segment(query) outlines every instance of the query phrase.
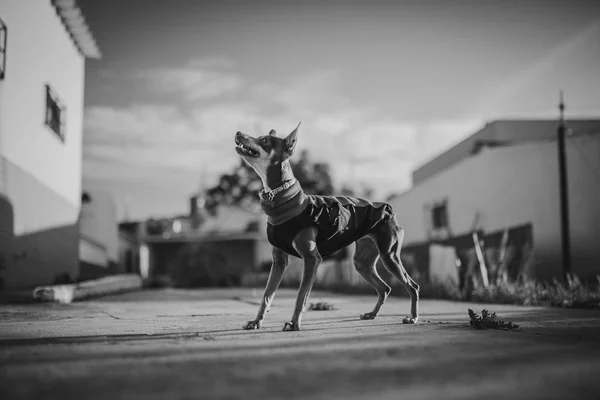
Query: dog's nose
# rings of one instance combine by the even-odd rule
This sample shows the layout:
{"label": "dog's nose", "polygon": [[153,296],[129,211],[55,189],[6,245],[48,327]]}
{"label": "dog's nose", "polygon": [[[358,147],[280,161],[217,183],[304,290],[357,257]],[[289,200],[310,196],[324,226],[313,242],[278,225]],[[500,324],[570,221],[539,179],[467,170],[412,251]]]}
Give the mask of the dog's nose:
{"label": "dog's nose", "polygon": [[236,137],[239,136],[240,136],[243,134],[239,131],[236,132]]}

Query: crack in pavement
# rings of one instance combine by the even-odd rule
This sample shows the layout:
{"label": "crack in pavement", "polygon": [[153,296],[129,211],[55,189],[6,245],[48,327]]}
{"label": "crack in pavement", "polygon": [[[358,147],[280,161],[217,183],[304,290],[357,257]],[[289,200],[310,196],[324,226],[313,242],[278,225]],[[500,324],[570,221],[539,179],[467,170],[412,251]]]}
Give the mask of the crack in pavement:
{"label": "crack in pavement", "polygon": [[234,296],[233,298],[232,296],[232,300],[242,302],[247,304],[260,306],[260,303],[258,302],[247,300],[244,299],[238,296]]}

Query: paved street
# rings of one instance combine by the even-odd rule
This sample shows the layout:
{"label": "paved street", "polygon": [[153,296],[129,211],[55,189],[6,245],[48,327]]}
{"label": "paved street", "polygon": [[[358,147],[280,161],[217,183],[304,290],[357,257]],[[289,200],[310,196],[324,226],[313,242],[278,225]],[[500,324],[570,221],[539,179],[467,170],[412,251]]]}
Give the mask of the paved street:
{"label": "paved street", "polygon": [[[295,291],[280,290],[262,329],[258,331],[243,331],[240,326],[254,316],[261,291],[248,289],[173,290],[169,289],[123,294],[67,305],[43,304],[21,305],[0,305],[0,398],[4,400],[22,398],[148,399],[185,398],[193,399],[232,398],[258,399],[311,398],[377,399],[538,399],[595,398],[600,391],[600,310],[566,310],[422,300],[421,321],[418,325],[401,325],[401,320],[408,310],[408,299],[390,298],[375,321],[359,321],[358,314],[371,310],[376,296],[347,296],[314,291],[310,301],[327,301],[337,306],[335,311],[307,311],[301,332],[281,332],[282,325],[291,316]],[[521,325],[521,332],[477,331],[469,326],[467,312],[468,307],[480,312],[483,307],[496,311],[501,318]]]}

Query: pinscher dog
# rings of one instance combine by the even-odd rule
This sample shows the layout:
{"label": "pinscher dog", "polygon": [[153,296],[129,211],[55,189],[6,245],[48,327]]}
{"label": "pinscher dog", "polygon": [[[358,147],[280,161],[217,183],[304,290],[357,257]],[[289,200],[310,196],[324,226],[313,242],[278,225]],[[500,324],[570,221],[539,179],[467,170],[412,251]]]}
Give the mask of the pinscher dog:
{"label": "pinscher dog", "polygon": [[277,137],[274,130],[263,136],[256,138],[237,131],[235,135],[236,151],[242,159],[254,169],[263,182],[263,188],[259,194],[261,207],[267,216],[267,235],[272,248],[272,266],[256,318],[246,323],[244,329],[259,329],[269,308],[286,269],[289,255],[300,257],[305,265],[291,321],[284,324],[283,331],[300,331],[302,315],[316,276],[317,269],[324,256],[330,255],[356,241],[356,248],[353,260],[357,272],[376,290],[378,298],[372,311],[360,315],[360,319],[375,319],[392,289],[377,274],[376,264],[379,257],[387,270],[404,285],[410,296],[410,316],[403,318],[403,323],[416,323],[418,318],[419,285],[411,279],[401,262],[400,251],[403,238],[403,231],[396,221],[391,205],[352,197],[340,196],[318,196],[305,194],[292,172],[289,160],[296,147],[300,124],[285,138]]}

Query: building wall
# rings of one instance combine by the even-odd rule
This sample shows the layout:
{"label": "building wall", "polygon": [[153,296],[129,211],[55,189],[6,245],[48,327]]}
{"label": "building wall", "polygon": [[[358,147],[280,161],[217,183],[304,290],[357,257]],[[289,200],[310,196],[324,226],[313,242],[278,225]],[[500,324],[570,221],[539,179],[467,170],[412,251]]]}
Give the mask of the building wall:
{"label": "building wall", "polygon": [[571,245],[573,256],[573,271],[582,276],[594,276],[600,273],[600,161],[600,134],[582,136],[574,140],[570,139],[567,153],[569,170],[569,192]]}
{"label": "building wall", "polygon": [[[71,280],[78,279],[78,242],[79,230],[77,222],[78,209],[25,171],[9,162],[0,160],[4,165],[7,178],[5,189],[10,198],[0,193],[4,206],[0,207],[0,220],[3,224],[0,228],[0,253],[7,261],[6,269],[1,272],[5,288],[20,288],[52,283],[59,277],[68,275]],[[29,230],[25,233],[15,234],[14,223],[19,213],[26,213],[26,221],[34,221],[45,228]]]}
{"label": "building wall", "polygon": [[[428,240],[426,207],[432,203],[446,198],[450,228],[455,235],[469,233],[479,212],[479,222],[477,226],[485,231],[493,231],[531,222],[533,226],[533,237],[536,261],[535,274],[540,280],[559,275],[562,270],[561,255],[557,150],[555,142],[526,144],[485,150],[454,165],[416,186],[409,191],[391,201],[400,224],[405,230],[405,244],[421,243]],[[597,241],[600,224],[600,189],[600,161],[597,156],[600,152],[600,135],[586,135],[569,139],[567,148],[573,266],[574,272],[582,276],[588,276],[600,272],[600,248]]]}
{"label": "building wall", "polygon": [[[2,138],[2,156],[31,175],[74,206],[79,207],[81,191],[81,157],[84,84],[84,58],[80,55],[50,1],[37,2],[33,3],[15,0],[3,0],[2,17],[8,28],[6,79],[2,83],[0,134]],[[50,84],[66,106],[66,129],[64,142],[45,125],[45,84]],[[17,235],[46,227],[35,221],[28,220],[25,214],[16,210],[15,227]]]}
{"label": "building wall", "polygon": [[80,261],[98,267],[102,268],[106,271],[108,271],[108,261],[107,255],[106,248],[100,244],[82,237],[81,237],[79,241],[79,257]]}
{"label": "building wall", "polygon": [[119,256],[118,228],[116,204],[111,194],[107,192],[85,188],[85,192],[89,194],[91,199],[89,203],[82,204],[80,218],[80,232],[82,236],[100,244],[105,248],[106,253],[106,262],[111,261],[117,263]]}
{"label": "building wall", "polygon": [[[8,27],[6,78],[0,84],[0,192],[9,206],[1,208],[5,214],[0,220],[12,219],[12,227],[2,230],[0,237],[0,252],[9,261],[2,273],[5,287],[14,288],[52,283],[58,277],[68,275],[70,279],[76,279],[78,272],[78,219],[81,191],[81,155],[84,83],[84,60],[77,50],[50,1],[32,2],[13,0],[1,0],[0,16]],[[66,107],[65,142],[45,125],[45,84],[50,85]]]}
{"label": "building wall", "polygon": [[118,255],[117,273],[139,273],[140,268],[139,265],[138,246],[134,239],[130,236],[120,232],[118,238],[118,250],[119,256]]}

